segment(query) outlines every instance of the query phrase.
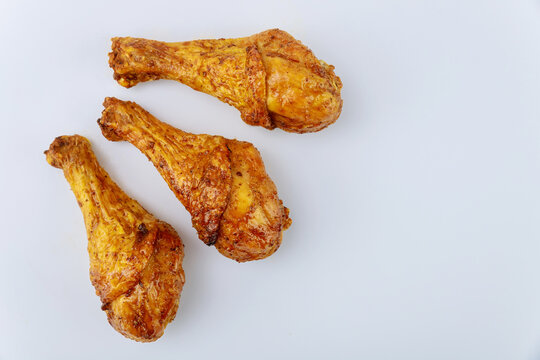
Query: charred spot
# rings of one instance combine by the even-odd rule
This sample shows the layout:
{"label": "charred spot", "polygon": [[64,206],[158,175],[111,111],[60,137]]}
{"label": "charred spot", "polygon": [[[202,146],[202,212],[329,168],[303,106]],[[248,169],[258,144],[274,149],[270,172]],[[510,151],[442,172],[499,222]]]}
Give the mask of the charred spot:
{"label": "charred spot", "polygon": [[207,246],[211,246],[215,245],[218,236],[217,232],[213,233],[212,233],[205,242],[205,243]]}
{"label": "charred spot", "polygon": [[239,171],[238,172],[237,170],[236,175],[240,177],[242,176],[242,173]]}
{"label": "charred spot", "polygon": [[143,239],[148,233],[149,232],[144,223],[142,223],[138,226],[136,236],[136,241],[139,242],[143,240]]}
{"label": "charred spot", "polygon": [[143,223],[141,223],[138,227],[138,231],[144,234],[145,236],[148,232],[148,231],[145,224]]}
{"label": "charred spot", "polygon": [[56,142],[58,147],[59,147],[67,145],[67,142],[63,136],[60,136],[55,138],[55,142]]}
{"label": "charred spot", "polygon": [[109,310],[110,308],[110,304],[112,303],[108,302],[106,303],[105,303],[101,306],[101,310],[104,311]]}

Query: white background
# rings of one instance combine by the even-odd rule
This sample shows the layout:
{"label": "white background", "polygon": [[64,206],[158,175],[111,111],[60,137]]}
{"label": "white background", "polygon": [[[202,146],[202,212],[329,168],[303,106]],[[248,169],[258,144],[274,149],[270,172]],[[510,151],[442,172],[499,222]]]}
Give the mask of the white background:
{"label": "white background", "polygon": [[[540,0],[476,0],[264,1],[122,1],[90,1],[79,3],[0,1],[0,212],[0,359],[303,359],[540,359]],[[172,81],[156,81],[125,90],[114,81],[106,60],[111,36],[135,36],[168,41],[245,36],[274,27],[284,29],[309,46],[318,57],[333,65],[343,82],[343,112],[337,123],[316,134],[299,135],[247,126],[236,109]],[[189,132],[217,134],[253,142],[259,150],[285,204],[290,208],[293,221],[278,252],[266,260],[237,265],[197,239],[188,215],[149,161],[130,144],[107,142],[96,125],[105,95],[136,101],[162,120]],[[125,339],[109,326],[89,280],[85,230],[80,210],[60,170],[48,166],[43,153],[55,136],[77,133],[89,138],[102,165],[121,186],[151,212],[176,227],[186,244],[185,269],[187,280],[176,319],[157,343],[141,344]]]}

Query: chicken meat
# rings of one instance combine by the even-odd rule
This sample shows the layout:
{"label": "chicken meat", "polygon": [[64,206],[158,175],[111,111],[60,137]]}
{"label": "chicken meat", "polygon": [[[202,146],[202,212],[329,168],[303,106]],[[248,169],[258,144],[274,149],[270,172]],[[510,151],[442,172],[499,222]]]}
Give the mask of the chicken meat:
{"label": "chicken meat", "polygon": [[341,90],[342,86],[340,78],[334,74],[334,67],[316,58],[312,51],[285,31],[273,29],[247,37],[231,39],[199,40],[183,42],[163,42],[138,38],[118,37],[112,39],[112,51],[109,55],[109,63],[114,72],[114,77],[121,86],[130,87],[140,82],[159,79],[178,80],[194,89],[211,95],[239,110],[244,121],[251,125],[258,125],[270,129],[277,127],[290,132],[302,133],[319,131],[336,121],[342,110]]}
{"label": "chicken meat", "polygon": [[197,230],[200,239],[208,245],[214,245],[220,253],[239,262],[262,259],[274,253],[281,244],[282,233],[290,224],[287,209],[279,198],[274,184],[267,174],[262,160],[256,148],[250,143],[205,134],[197,135],[182,131],[160,121],[135,103],[123,101],[113,98],[107,98],[104,103],[105,108],[98,122],[105,137],[113,141],[127,140],[146,155],[160,173],[176,196],[191,214],[193,227]]}
{"label": "chicken meat", "polygon": [[78,135],[57,137],[45,153],[49,164],[62,170],[73,191],[84,216],[88,239],[88,251],[90,259],[90,279],[102,303],[102,308],[106,313],[111,326],[127,338],[142,342],[153,342],[162,335],[167,324],[174,319],[178,307],[180,294],[185,280],[182,265],[184,253],[182,241],[174,229],[169,225],[157,219],[149,213],[137,202],[124,193],[99,164],[87,139]]}

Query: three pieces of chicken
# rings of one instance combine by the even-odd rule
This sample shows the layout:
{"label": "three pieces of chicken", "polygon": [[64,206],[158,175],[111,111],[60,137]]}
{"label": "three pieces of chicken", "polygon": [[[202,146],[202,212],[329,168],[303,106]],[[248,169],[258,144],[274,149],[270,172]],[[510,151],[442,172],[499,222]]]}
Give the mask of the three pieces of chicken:
{"label": "three pieces of chicken", "polygon": [[301,133],[319,131],[336,121],[342,110],[341,90],[342,86],[340,78],[334,74],[334,67],[316,58],[312,51],[285,31],[274,29],[243,38],[202,40],[170,43],[131,37],[112,38],[112,51],[109,55],[109,63],[114,72],[114,77],[121,86],[130,87],[145,81],[160,79],[178,80],[194,89],[211,95],[239,110],[244,121],[251,125],[258,125],[270,129],[277,127],[287,131]]}
{"label": "three pieces of chicken", "polygon": [[[197,90],[210,94],[240,110],[242,118],[248,124],[300,133],[318,131],[333,123],[340,115],[342,104],[340,92],[342,85],[331,66],[316,58],[310,50],[287,33],[277,29],[263,32],[246,38],[190,41],[181,43],[166,43],[144,39],[114,38],[110,62],[116,81],[129,88],[139,82],[163,78],[177,80]],[[239,262],[262,259],[274,253],[281,243],[282,233],[291,222],[273,183],[266,173],[260,154],[252,144],[217,136],[189,134],[161,122],[136,104],[111,98],[105,100],[105,109],[99,122],[104,136],[113,141],[128,140],[152,161],[171,189],[192,215],[193,225],[206,245],[214,245],[222,254]],[[183,243],[171,226],[155,218],[119,188],[98,163],[87,140],[79,135],[57,137],[46,153],[48,164],[62,169],[76,197],[85,219],[90,259],[90,277],[111,325],[126,337],[143,342],[154,341],[162,335],[167,324],[174,319],[185,279],[182,267]]]}
{"label": "three pieces of chicken", "polygon": [[99,164],[92,151],[89,141],[80,135],[57,137],[45,153],[47,161],[50,165],[62,169],[69,183],[83,214],[88,238],[88,251],[90,259],[90,279],[103,304],[102,309],[106,312],[109,322],[118,332],[131,339],[143,342],[155,341],[162,335],[167,324],[174,319],[178,307],[180,294],[185,280],[182,264],[184,254],[182,241],[174,229],[169,225],[157,219],[149,213],[137,202],[124,193]]}
{"label": "three pieces of chicken", "polygon": [[262,259],[274,253],[281,244],[282,233],[291,223],[287,209],[279,198],[274,184],[266,172],[263,162],[257,149],[250,143],[227,139],[220,136],[187,133],[160,121],[135,103],[114,98],[107,98],[104,103],[105,108],[98,122],[105,137],[113,141],[125,140],[131,143],[147,156],[168,184],[170,188],[192,216],[192,222],[200,237],[207,245],[214,245],[220,253],[239,262]]}

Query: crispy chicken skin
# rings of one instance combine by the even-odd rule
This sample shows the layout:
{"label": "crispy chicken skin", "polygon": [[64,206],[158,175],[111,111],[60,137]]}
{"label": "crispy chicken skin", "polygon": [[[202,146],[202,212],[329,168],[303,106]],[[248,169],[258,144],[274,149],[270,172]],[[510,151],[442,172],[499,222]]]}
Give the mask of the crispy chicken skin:
{"label": "crispy chicken skin", "polygon": [[144,209],[139,203],[129,197],[109,177],[107,173],[98,163],[87,139],[78,135],[57,137],[45,152],[47,161],[50,165],[62,169],[82,211],[87,231],[90,262],[90,279],[103,304],[102,309],[106,312],[110,325],[127,338],[142,342],[155,341],[162,335],[167,324],[174,319],[178,307],[180,294],[185,280],[182,265],[184,253],[181,239],[170,225],[158,220]]}
{"label": "crispy chicken skin", "polygon": [[287,210],[278,197],[275,185],[266,173],[263,162],[257,149],[250,143],[227,139],[220,136],[197,135],[184,132],[158,120],[137,104],[108,97],[103,104],[105,108],[98,122],[105,137],[111,141],[127,140],[147,156],[160,173],[176,196],[191,214],[193,227],[197,230],[200,239],[208,245],[214,245],[220,253],[239,262],[262,259],[274,253],[281,244],[282,233],[290,224]]}
{"label": "crispy chicken skin", "polygon": [[250,125],[258,125],[270,129],[277,127],[290,132],[302,133],[319,131],[336,121],[340,114],[342,106],[341,92],[342,82],[334,73],[334,67],[315,57],[311,50],[287,33],[278,29],[272,29],[248,37],[232,39],[200,40],[169,43],[130,37],[117,37],[112,39],[112,51],[109,55],[109,63],[114,72],[114,77],[121,86],[130,87],[140,82],[159,79],[167,79],[176,80],[187,85],[196,90],[209,94],[238,109],[243,120]]}

